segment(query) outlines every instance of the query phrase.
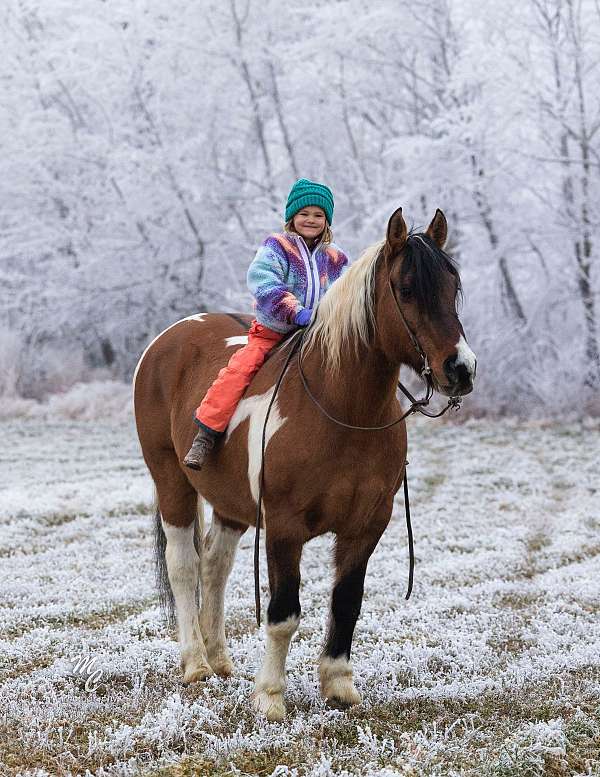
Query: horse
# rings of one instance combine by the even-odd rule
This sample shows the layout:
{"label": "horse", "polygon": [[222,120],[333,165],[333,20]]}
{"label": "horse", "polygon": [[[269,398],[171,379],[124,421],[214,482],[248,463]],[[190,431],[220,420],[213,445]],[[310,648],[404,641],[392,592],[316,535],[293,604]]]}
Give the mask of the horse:
{"label": "horse", "polygon": [[[161,599],[171,617],[175,608],[184,684],[200,681],[215,673],[227,677],[234,671],[226,643],[224,610],[225,588],[240,538],[250,525],[255,527],[261,469],[261,444],[265,446],[261,523],[264,527],[270,596],[267,613],[265,657],[255,679],[253,706],[271,722],[284,719],[285,665],[290,642],[300,622],[300,563],[303,546],[312,538],[331,531],[335,536],[335,578],[332,590],[329,625],[319,665],[320,690],[326,701],[344,707],[362,701],[354,683],[350,656],[355,625],[360,614],[367,563],[390,520],[394,496],[403,480],[408,440],[404,420],[380,432],[339,426],[317,410],[301,384],[298,361],[291,360],[274,398],[273,393],[290,345],[285,342],[274,350],[253,379],[223,436],[201,471],[189,470],[181,462],[195,435],[194,410],[234,348],[244,343],[251,316],[203,313],[178,321],[160,334],[143,353],[134,374],[135,419],[143,456],[155,484],[157,501],[155,517],[156,564]],[[396,391],[401,364],[421,373],[426,358],[435,390],[450,397],[471,392],[477,365],[457,313],[457,298],[462,292],[457,264],[444,252],[448,229],[445,216],[439,209],[425,232],[409,233],[400,207],[390,216],[385,239],[366,250],[331,287],[321,301],[300,349],[302,372],[312,394],[329,415],[352,427],[370,427],[390,423],[401,411]],[[213,522],[203,537],[203,499],[213,506]]]}

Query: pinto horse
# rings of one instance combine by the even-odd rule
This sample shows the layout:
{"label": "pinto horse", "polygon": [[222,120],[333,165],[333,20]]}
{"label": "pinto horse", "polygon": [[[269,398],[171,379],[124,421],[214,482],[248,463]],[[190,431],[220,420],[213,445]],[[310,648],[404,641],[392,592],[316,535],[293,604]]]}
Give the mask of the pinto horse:
{"label": "pinto horse", "polygon": [[[289,346],[284,343],[271,353],[239,404],[227,430],[201,471],[188,470],[181,462],[197,430],[193,420],[194,410],[234,347],[245,343],[243,323],[251,318],[224,314],[199,314],[173,324],[148,346],[136,368],[134,394],[136,423],[144,458],[156,486],[157,502],[155,529],[157,570],[164,600],[176,610],[184,683],[199,681],[214,673],[227,676],[234,670],[226,645],[224,613],[225,586],[241,535],[256,522],[263,426]],[[328,632],[319,667],[321,693],[332,702],[344,705],[360,703],[350,662],[351,642],[361,606],[367,563],[391,517],[394,496],[404,478],[407,444],[404,421],[379,432],[340,427],[319,412],[303,388],[296,361],[292,359],[271,407],[265,432],[262,524],[265,528],[270,597],[267,615],[267,654],[255,680],[254,706],[272,722],[284,719],[285,664],[290,641],[300,622],[300,560],[304,543],[327,532],[335,533],[335,575]],[[396,393],[400,364],[421,371],[425,354],[436,390],[451,397],[472,391],[476,362],[455,309],[461,281],[455,264],[443,250],[447,234],[446,218],[439,209],[425,233],[409,234],[400,208],[390,218],[385,240],[365,251],[334,284],[322,300],[301,348],[302,369],[311,392],[331,416],[353,426],[383,426],[402,413]],[[213,522],[203,538],[202,499],[213,506]],[[198,582],[201,586],[201,603],[198,609]]]}

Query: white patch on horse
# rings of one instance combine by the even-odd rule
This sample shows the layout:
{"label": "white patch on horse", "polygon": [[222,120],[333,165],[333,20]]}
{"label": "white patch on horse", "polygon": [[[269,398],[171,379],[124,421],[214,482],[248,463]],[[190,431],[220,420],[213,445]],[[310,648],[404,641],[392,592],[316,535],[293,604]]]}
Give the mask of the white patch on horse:
{"label": "white patch on horse", "polygon": [[167,523],[161,518],[162,527],[167,541],[165,556],[169,580],[175,601],[182,664],[184,671],[184,682],[188,683],[204,679],[213,673],[209,664],[199,622],[198,611],[196,603],[196,593],[198,582],[200,559],[194,546],[194,521],[187,527],[177,527]]}
{"label": "white patch on horse", "polygon": [[203,313],[192,315],[177,321],[160,332],[148,345],[144,350],[135,368],[132,380],[132,387],[135,392],[135,384],[138,372],[142,362],[145,356],[154,343],[168,331],[184,321],[194,320],[197,321],[202,322],[207,314]]}
{"label": "white patch on horse", "polygon": [[[258,492],[261,458],[261,450],[262,434],[265,416],[274,390],[274,386],[263,394],[250,397],[241,400],[228,426],[225,442],[226,444],[234,429],[249,416],[248,449],[248,474],[250,489],[254,501],[258,503]],[[267,448],[270,440],[281,427],[286,419],[280,415],[277,397],[270,411],[265,438],[265,451]]]}
{"label": "white patch on horse", "polygon": [[224,614],[224,604],[226,584],[234,562],[236,552],[242,533],[225,526],[219,520],[213,519],[210,529],[204,538],[201,569],[202,591],[202,598],[200,614],[200,624],[206,647],[209,662],[213,671],[226,677],[232,673],[233,667],[226,645]]}
{"label": "white patch on horse", "polygon": [[285,708],[283,698],[286,684],[285,671],[285,665],[291,639],[299,624],[299,617],[291,616],[278,624],[270,624],[266,626],[267,638],[267,645],[263,664],[256,678],[254,701],[255,708],[266,716],[269,721],[282,721],[285,715]]}
{"label": "white patch on horse", "polygon": [[228,347],[236,345],[246,345],[248,342],[248,335],[240,335],[238,336],[232,336],[225,338],[226,346]]}
{"label": "white patch on horse", "polygon": [[472,379],[475,377],[476,359],[475,355],[467,343],[463,335],[461,335],[456,347],[457,353],[456,364],[464,364],[468,371]]}
{"label": "white patch on horse", "polygon": [[357,704],[361,702],[361,698],[353,683],[353,674],[352,667],[345,655],[334,658],[325,655],[321,660],[319,666],[320,684],[322,697],[329,700],[333,700],[347,704]]}

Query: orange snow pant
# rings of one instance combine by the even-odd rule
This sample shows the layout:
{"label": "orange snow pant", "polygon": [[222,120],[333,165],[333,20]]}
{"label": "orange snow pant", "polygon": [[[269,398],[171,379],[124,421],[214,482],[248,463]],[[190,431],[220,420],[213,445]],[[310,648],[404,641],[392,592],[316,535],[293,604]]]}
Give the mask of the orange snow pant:
{"label": "orange snow pant", "polygon": [[240,400],[251,380],[265,360],[268,352],[285,336],[253,320],[248,335],[248,344],[238,350],[234,353],[225,367],[221,369],[195,413],[195,421],[197,425],[218,432],[224,432]]}

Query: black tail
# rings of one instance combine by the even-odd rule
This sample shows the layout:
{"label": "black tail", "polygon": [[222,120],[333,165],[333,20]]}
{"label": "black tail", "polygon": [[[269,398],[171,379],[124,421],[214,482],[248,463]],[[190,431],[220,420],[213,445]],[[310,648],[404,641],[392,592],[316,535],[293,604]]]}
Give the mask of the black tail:
{"label": "black tail", "polygon": [[[169,628],[175,627],[176,621],[176,613],[174,597],[168,576],[166,557],[166,536],[162,527],[162,519],[157,499],[155,496],[154,513],[154,552],[155,576],[161,608],[165,616]],[[194,527],[194,546],[197,553],[201,555],[201,549],[203,526],[203,521],[195,520]],[[200,605],[200,592],[199,585],[196,591],[196,605]]]}

